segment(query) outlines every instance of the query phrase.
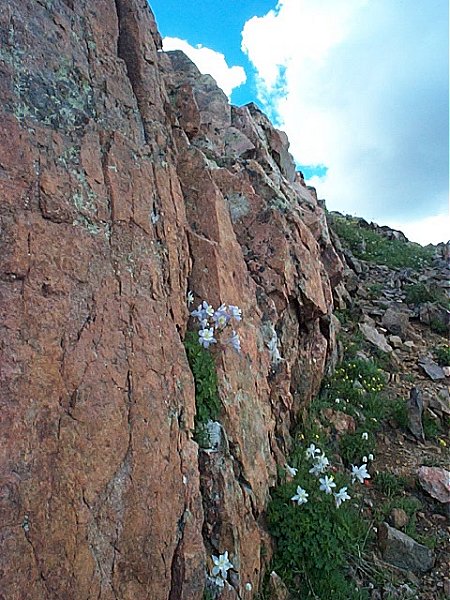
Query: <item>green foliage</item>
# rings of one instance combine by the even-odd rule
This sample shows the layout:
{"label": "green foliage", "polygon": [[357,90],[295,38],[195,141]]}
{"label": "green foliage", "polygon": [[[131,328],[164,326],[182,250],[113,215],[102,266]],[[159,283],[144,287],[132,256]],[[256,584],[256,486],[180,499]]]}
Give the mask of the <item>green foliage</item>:
{"label": "green foliage", "polygon": [[342,363],[332,376],[325,380],[321,395],[322,401],[328,406],[332,406],[336,409],[347,413],[361,420],[364,413],[364,431],[373,431],[379,428],[379,422],[388,412],[388,405],[382,393],[385,387],[385,379],[381,370],[371,360],[367,361],[355,357]]}
{"label": "green foliage", "polygon": [[195,436],[198,442],[202,442],[205,434],[203,426],[210,420],[217,420],[220,413],[220,402],[216,369],[213,357],[211,352],[202,347],[198,341],[198,332],[188,331],[185,338],[184,343],[188,359],[193,374],[195,385],[196,403]]}
{"label": "green foliage", "polygon": [[340,239],[343,245],[349,248],[356,257],[373,263],[386,265],[391,268],[406,267],[417,269],[431,262],[433,254],[432,250],[411,242],[405,242],[398,240],[389,240],[373,230],[362,227],[359,220],[348,217],[343,217],[336,215],[329,215],[330,225]]}
{"label": "green foliage", "polygon": [[398,427],[404,430],[406,430],[408,426],[408,414],[406,401],[402,398],[397,398],[391,402],[390,407],[390,415],[393,419]]}
{"label": "green foliage", "polygon": [[439,334],[445,337],[448,333],[448,327],[443,322],[438,319],[434,318],[433,317],[430,321],[430,327],[432,331]]}
{"label": "green foliage", "polygon": [[435,348],[433,352],[439,365],[444,366],[450,365],[450,345],[446,344],[445,344]]}
{"label": "green foliage", "polygon": [[443,432],[442,428],[439,422],[434,418],[427,412],[424,412],[422,420],[423,428],[426,440],[433,440],[439,437]]}
{"label": "green foliage", "polygon": [[367,289],[369,296],[370,299],[375,299],[379,298],[383,289],[383,285],[379,283],[376,283],[369,285]]}
{"label": "green foliage", "polygon": [[415,283],[417,284],[406,285],[405,290],[406,302],[412,304],[419,304],[429,302],[435,302],[446,305],[448,301],[444,292],[438,288],[431,288],[423,283]]}
{"label": "green foliage", "polygon": [[394,474],[387,471],[381,471],[375,475],[374,480],[375,485],[382,493],[391,498],[399,494],[403,491],[405,487],[405,483],[404,479]]}
{"label": "green foliage", "polygon": [[360,465],[363,457],[375,452],[376,441],[374,436],[372,433],[368,434],[368,439],[366,440],[362,438],[362,430],[358,430],[353,433],[348,433],[341,436],[339,443],[340,454],[342,458],[347,465]]}
{"label": "green foliage", "polygon": [[363,548],[367,534],[367,528],[355,507],[349,501],[336,510],[332,498],[322,493],[315,495],[310,491],[318,484],[316,480],[303,471],[301,480],[310,493],[310,498],[307,504],[299,506],[291,501],[291,497],[295,494],[298,475],[294,481],[283,484],[273,490],[271,501],[268,508],[268,520],[269,530],[276,542],[276,552],[274,556],[272,567],[282,578],[296,599],[313,597],[341,599],[362,599],[368,597],[362,592],[355,593],[354,584],[346,578],[346,567],[349,556],[357,556]]}

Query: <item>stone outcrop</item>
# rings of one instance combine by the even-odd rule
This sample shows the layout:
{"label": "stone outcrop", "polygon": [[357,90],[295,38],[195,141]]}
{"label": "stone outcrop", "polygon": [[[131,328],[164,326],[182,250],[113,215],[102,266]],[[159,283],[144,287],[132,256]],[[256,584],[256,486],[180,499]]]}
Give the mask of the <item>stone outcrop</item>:
{"label": "stone outcrop", "polygon": [[[329,360],[336,352],[332,311],[332,287],[340,283],[342,266],[330,240],[323,209],[295,171],[285,134],[275,129],[256,106],[232,107],[216,84],[179,52],[164,54],[151,10],[143,0],[4,0],[0,17],[0,43],[1,337],[1,362],[0,555],[1,596],[10,600],[92,599],[105,600],[201,600],[211,565],[210,555],[228,551],[233,565],[222,597],[239,598],[257,591],[271,550],[263,524],[269,490],[291,444],[290,430],[298,414],[316,394]],[[189,316],[185,300],[189,288],[200,301],[236,303],[243,309],[242,354],[217,353],[224,444],[214,451],[200,450],[194,439],[195,387],[183,344]]]}

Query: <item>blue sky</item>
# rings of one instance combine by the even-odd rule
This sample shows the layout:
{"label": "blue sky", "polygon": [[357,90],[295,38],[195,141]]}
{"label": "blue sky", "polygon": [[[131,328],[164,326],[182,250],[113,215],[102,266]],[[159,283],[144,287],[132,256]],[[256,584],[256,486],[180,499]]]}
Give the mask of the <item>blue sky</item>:
{"label": "blue sky", "polygon": [[448,200],[448,2],[444,0],[242,0],[188,2],[184,0],[149,0],[167,49],[182,48],[203,72],[210,72],[235,105],[255,101],[288,136],[295,161],[331,210],[338,210],[402,229],[410,239],[424,243],[449,239]]}

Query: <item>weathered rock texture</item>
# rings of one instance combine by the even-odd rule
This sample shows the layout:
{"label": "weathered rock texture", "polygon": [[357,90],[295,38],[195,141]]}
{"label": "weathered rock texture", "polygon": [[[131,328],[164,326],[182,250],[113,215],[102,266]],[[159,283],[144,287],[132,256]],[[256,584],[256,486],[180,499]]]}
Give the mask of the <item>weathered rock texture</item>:
{"label": "weathered rock texture", "polygon": [[[296,174],[285,135],[274,128],[256,106],[231,107],[210,76],[201,75],[182,53],[165,54],[146,0],[4,0],[0,14],[0,53],[1,327],[0,598],[10,600],[158,600],[201,600],[212,555],[228,550],[234,567],[222,596],[241,598],[247,583],[257,592],[270,546],[263,525],[269,489],[291,443],[289,431],[299,413],[317,392],[329,357],[335,354],[331,285],[339,284],[342,266],[332,246],[323,213],[314,194]],[[224,441],[217,452],[199,450],[192,438],[195,410],[194,384],[182,342],[188,322],[186,294],[191,288],[199,299],[237,304],[243,308],[242,354],[217,353]]]}

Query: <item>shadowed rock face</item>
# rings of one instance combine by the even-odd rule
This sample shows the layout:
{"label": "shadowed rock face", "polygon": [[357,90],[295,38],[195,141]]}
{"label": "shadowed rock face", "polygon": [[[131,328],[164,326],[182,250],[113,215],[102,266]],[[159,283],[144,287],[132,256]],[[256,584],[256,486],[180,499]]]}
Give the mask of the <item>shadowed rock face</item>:
{"label": "shadowed rock face", "polygon": [[[334,351],[331,286],[339,282],[342,268],[330,242],[324,215],[314,195],[295,174],[286,139],[255,106],[231,108],[222,92],[180,53],[160,53],[160,38],[146,0],[4,0],[0,17],[0,245],[1,335],[0,597],[8,600],[81,599],[151,600],[202,599],[211,554],[229,552],[234,568],[222,597],[241,598],[246,583],[258,588],[270,544],[262,525],[269,489],[291,443],[289,432],[299,412],[317,392],[328,358]],[[182,342],[188,321],[187,289],[216,305],[225,302],[243,307],[242,354],[217,353],[224,443],[217,452],[199,450],[192,438],[195,410],[194,384]],[[282,361],[274,361],[267,344],[275,338]]]}

